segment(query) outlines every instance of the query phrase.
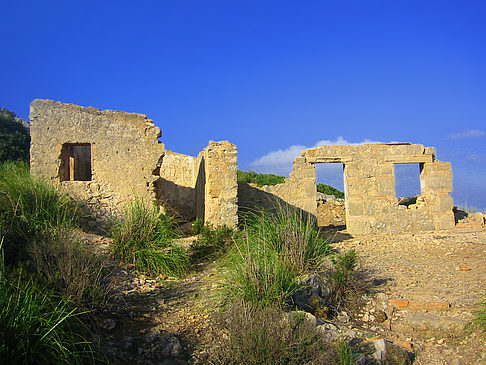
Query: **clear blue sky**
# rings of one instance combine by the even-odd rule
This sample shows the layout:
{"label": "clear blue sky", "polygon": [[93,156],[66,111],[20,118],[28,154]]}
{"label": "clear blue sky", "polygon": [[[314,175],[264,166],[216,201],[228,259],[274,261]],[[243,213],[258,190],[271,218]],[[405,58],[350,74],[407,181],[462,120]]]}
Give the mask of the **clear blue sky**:
{"label": "clear blue sky", "polygon": [[486,1],[372,1],[253,1],[249,0],[163,1],[25,1],[2,1],[0,73],[1,77],[0,104],[26,119],[30,102],[36,98],[46,98],[87,106],[147,114],[162,129],[162,140],[168,149],[195,156],[211,140],[229,140],[238,146],[240,168],[279,173],[288,172],[288,162],[298,148],[312,147],[320,141],[358,143],[365,140],[385,142],[396,141],[419,143],[437,148],[438,158],[453,163],[455,203],[486,210]]}

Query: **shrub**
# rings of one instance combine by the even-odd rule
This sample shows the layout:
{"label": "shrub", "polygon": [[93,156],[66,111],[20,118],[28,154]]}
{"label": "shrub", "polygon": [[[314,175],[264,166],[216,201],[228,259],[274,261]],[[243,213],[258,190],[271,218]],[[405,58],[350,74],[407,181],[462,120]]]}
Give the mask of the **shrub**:
{"label": "shrub", "polygon": [[304,218],[301,213],[280,207],[275,214],[259,214],[251,216],[247,227],[237,240],[234,247],[229,253],[227,259],[228,272],[225,288],[230,297],[239,297],[247,301],[260,302],[264,304],[274,303],[276,302],[282,304],[300,287],[296,279],[307,270],[318,266],[324,256],[330,251],[327,242],[320,237],[315,223],[308,218]]}
{"label": "shrub", "polygon": [[29,161],[30,137],[28,131],[21,123],[14,113],[2,108],[0,110],[0,162],[20,160]]}
{"label": "shrub", "polygon": [[125,212],[125,218],[114,224],[112,231],[112,235],[114,239],[113,246],[113,250],[114,256],[135,265],[136,269],[141,271],[155,274],[160,273],[178,276],[182,274],[186,269],[189,263],[189,257],[186,251],[182,247],[172,244],[171,241],[178,236],[174,220],[170,217],[160,212],[157,206],[148,207],[142,200],[136,200],[129,204]]}
{"label": "shrub", "polygon": [[30,279],[23,281],[21,273],[16,281],[6,277],[5,270],[2,263],[0,263],[0,324],[0,357],[4,363],[13,364],[79,364],[94,363],[94,356],[89,344],[82,336],[84,329],[81,322],[78,318],[80,314],[70,301],[58,299],[46,288],[40,288],[34,280]]}
{"label": "shrub", "polygon": [[253,171],[249,171],[245,172],[245,171],[238,170],[237,174],[237,178],[238,182],[253,183],[260,187],[267,185],[276,185],[285,182],[285,176],[276,175],[272,174],[261,174]]}
{"label": "shrub", "polygon": [[332,186],[324,184],[317,184],[317,191],[328,195],[332,195],[336,197],[336,198],[343,199],[345,198],[345,193],[337,189]]}
{"label": "shrub", "polygon": [[223,254],[227,251],[229,244],[232,240],[234,232],[231,228],[226,226],[216,227],[216,228],[209,225],[205,225],[201,219],[199,219],[194,222],[192,230],[194,234],[198,234],[199,236],[196,242],[191,247],[191,262],[197,262],[205,260],[211,260],[215,259]]}
{"label": "shrub", "polygon": [[71,231],[61,230],[56,236],[52,236],[32,245],[28,251],[36,270],[56,292],[78,303],[88,306],[100,304],[109,296],[111,290],[110,285],[110,269],[111,263],[106,255],[94,252],[86,243],[78,241]]}
{"label": "shrub", "polygon": [[343,305],[347,305],[355,301],[353,295],[353,294],[357,294],[364,290],[364,280],[360,279],[360,274],[357,270],[358,257],[355,250],[349,250],[348,252],[335,254],[331,259],[333,265],[332,269],[327,273],[331,284],[331,296],[330,294],[331,303],[336,311]]}
{"label": "shrub", "polygon": [[218,364],[321,364],[335,363],[335,356],[331,348],[303,316],[286,316],[281,310],[275,307],[260,307],[238,302],[229,307],[226,314],[224,324],[228,333],[227,339],[221,342],[210,356],[211,363]]}
{"label": "shrub", "polygon": [[55,233],[58,227],[67,227],[74,226],[77,221],[77,206],[67,195],[63,194],[54,186],[41,179],[31,176],[27,164],[8,162],[0,165],[0,218],[3,234],[6,238],[5,257],[8,263],[14,262],[19,259],[26,258],[26,249],[28,245],[46,238]]}

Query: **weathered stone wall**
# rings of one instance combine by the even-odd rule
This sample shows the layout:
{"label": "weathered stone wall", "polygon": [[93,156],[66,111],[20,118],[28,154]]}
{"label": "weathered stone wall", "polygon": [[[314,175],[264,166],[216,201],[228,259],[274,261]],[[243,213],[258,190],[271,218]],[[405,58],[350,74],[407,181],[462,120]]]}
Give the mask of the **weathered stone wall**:
{"label": "weathered stone wall", "polygon": [[[147,200],[155,200],[155,195],[153,183],[157,180],[158,166],[164,154],[164,145],[158,141],[160,130],[145,115],[118,111],[104,110],[47,100],[34,100],[31,104],[30,116],[31,122],[31,172],[60,184],[63,189],[88,201],[96,218],[103,219],[117,214],[124,203],[136,197]],[[91,165],[92,173],[90,181],[60,181],[61,173],[67,162],[61,157],[62,144],[87,144],[91,144]]]}
{"label": "weathered stone wall", "polygon": [[[344,164],[344,175],[346,202],[346,221],[348,231],[353,234],[397,233],[450,228],[454,226],[454,220],[452,210],[452,199],[450,195],[452,178],[449,164],[440,162],[435,159],[435,149],[416,144],[373,144],[371,145],[333,146],[323,146],[303,151],[302,155],[308,163],[314,163],[339,162]],[[420,163],[422,167],[421,179],[422,189],[422,196],[417,199],[417,203],[409,206],[399,205],[395,193],[395,171],[393,166],[397,163]]]}
{"label": "weathered stone wall", "polygon": [[[297,157],[294,162],[293,169],[289,176],[284,183],[271,186],[264,186],[260,189],[267,194],[277,196],[278,200],[307,212],[316,218],[317,212],[317,203],[316,199],[317,195],[315,167],[311,164],[307,163],[303,157]],[[268,203],[271,203],[271,199],[265,199],[262,195],[256,202],[260,201],[264,202],[263,207],[268,206]],[[243,197],[243,200],[249,201],[250,199]],[[246,191],[242,191],[243,195]]]}
{"label": "weathered stone wall", "polygon": [[346,224],[345,201],[317,201],[317,220],[318,226],[322,227],[329,226],[342,226]]}
{"label": "weathered stone wall", "polygon": [[195,205],[196,161],[198,160],[194,157],[185,155],[166,150],[160,170],[160,178],[156,183],[156,189],[157,199],[164,207],[167,211],[173,214],[189,221],[194,220],[196,216]]}
{"label": "weathered stone wall", "polygon": [[218,142],[210,141],[208,146],[200,153],[197,159],[196,200],[196,212],[198,218],[203,218],[205,222],[218,226],[225,225],[232,227],[236,227],[238,222],[237,211],[238,207],[237,202],[238,185],[237,184],[237,155],[236,146],[226,141]]}

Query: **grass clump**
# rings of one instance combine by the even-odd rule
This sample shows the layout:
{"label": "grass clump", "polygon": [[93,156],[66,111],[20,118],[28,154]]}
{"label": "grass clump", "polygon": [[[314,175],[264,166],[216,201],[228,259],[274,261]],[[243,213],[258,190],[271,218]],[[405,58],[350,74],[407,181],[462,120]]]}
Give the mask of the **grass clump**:
{"label": "grass clump", "polygon": [[474,318],[474,322],[473,322],[477,328],[481,331],[486,334],[486,296],[479,304],[479,308],[475,314]]}
{"label": "grass clump", "polygon": [[198,219],[193,224],[192,233],[199,235],[198,240],[191,246],[191,261],[194,262],[213,260],[227,252],[229,245],[232,241],[233,234],[235,233],[231,228],[226,226],[216,227],[203,223],[202,219]]}
{"label": "grass clump", "polygon": [[89,343],[81,336],[85,329],[78,318],[80,314],[71,302],[57,298],[46,288],[41,288],[35,280],[31,279],[24,280],[22,274],[17,273],[17,279],[6,276],[3,260],[0,264],[0,324],[0,357],[5,364],[79,364],[94,363],[95,359]]}
{"label": "grass clump", "polygon": [[239,297],[247,301],[266,304],[278,302],[282,304],[299,288],[298,277],[308,270],[317,267],[325,256],[330,250],[327,242],[319,236],[317,225],[309,217],[305,217],[301,212],[280,207],[274,214],[256,214],[251,216],[248,221],[248,225],[236,241],[235,246],[228,254],[227,262],[228,268],[226,289],[230,297]]}
{"label": "grass clump", "polygon": [[172,243],[172,240],[178,237],[178,234],[174,220],[166,214],[162,214],[157,206],[148,207],[142,200],[136,200],[129,204],[125,211],[125,218],[114,224],[112,231],[112,235],[114,239],[113,246],[113,253],[115,257],[135,265],[137,270],[153,274],[165,274],[171,276],[181,276],[186,270],[189,263],[189,256],[185,249]]}
{"label": "grass clump", "polygon": [[280,308],[273,306],[261,307],[242,302],[236,302],[231,305],[223,318],[223,323],[228,335],[219,345],[210,356],[210,362],[216,364],[323,364],[334,363],[335,355],[332,351],[332,347],[328,345],[311,324],[302,316],[287,316]]}
{"label": "grass clump", "polygon": [[111,290],[110,286],[111,262],[105,254],[97,253],[86,242],[79,242],[72,232],[62,229],[58,234],[35,243],[30,247],[29,252],[34,267],[37,272],[48,284],[54,290],[61,295],[87,307],[103,304],[110,294]]}
{"label": "grass clump", "polygon": [[2,232],[5,237],[5,258],[7,263],[14,263],[18,260],[27,258],[27,247],[32,244],[52,235],[60,227],[73,227],[77,221],[77,206],[67,195],[60,193],[56,187],[41,179],[31,176],[27,165],[19,162],[7,162],[0,165],[0,220]]}

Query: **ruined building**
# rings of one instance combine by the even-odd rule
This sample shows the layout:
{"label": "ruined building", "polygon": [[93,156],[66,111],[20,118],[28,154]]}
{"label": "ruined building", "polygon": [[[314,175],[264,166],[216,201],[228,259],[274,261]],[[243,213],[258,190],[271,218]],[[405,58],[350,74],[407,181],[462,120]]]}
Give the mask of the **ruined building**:
{"label": "ruined building", "polygon": [[[277,203],[298,209],[313,217],[325,217],[328,211],[345,213],[346,228],[350,234],[394,233],[454,228],[453,203],[451,196],[452,180],[450,163],[437,161],[434,148],[415,144],[383,144],[323,146],[306,150],[294,161],[293,171],[283,184],[261,188],[237,182],[237,148],[227,141],[212,142],[196,157],[179,154],[165,149],[164,144],[159,141],[160,131],[145,115],[85,107],[48,100],[34,100],[31,105],[31,172],[54,181],[71,194],[87,201],[93,216],[92,225],[120,214],[125,203],[135,198],[157,202],[167,210],[188,221],[200,218],[210,224],[236,227],[238,208],[268,208]],[[317,200],[315,163],[342,163],[344,168],[345,203],[324,203]],[[421,194],[413,205],[400,205],[395,195],[395,176],[394,165],[402,163],[420,163]]]}

